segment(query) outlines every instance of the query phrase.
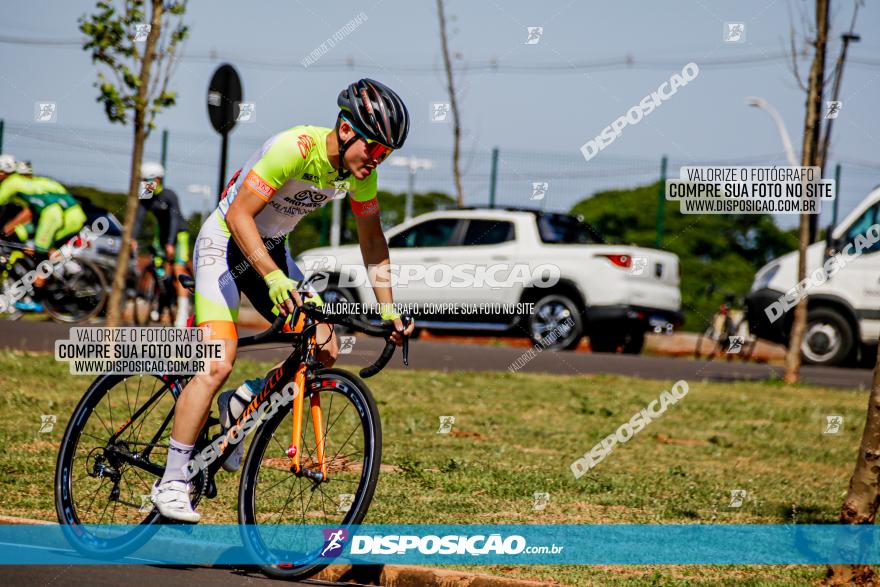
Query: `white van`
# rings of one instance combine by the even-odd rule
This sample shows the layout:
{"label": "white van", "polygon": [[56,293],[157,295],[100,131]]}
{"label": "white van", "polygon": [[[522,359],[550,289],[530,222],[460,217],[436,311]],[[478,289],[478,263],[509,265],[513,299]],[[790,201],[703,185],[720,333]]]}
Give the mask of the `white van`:
{"label": "white van", "polygon": [[[816,278],[811,277],[805,290],[808,302],[807,325],[801,348],[802,359],[807,363],[818,365],[840,365],[858,358],[869,348],[876,348],[880,334],[880,242],[877,238],[880,221],[880,187],[878,187],[851,213],[835,227],[829,227],[827,241],[814,243],[808,247],[806,274],[810,275],[823,267],[830,258],[829,251],[840,252],[841,256],[834,268],[827,272],[830,276],[821,284],[824,273],[818,272]],[[750,328],[754,335],[787,345],[794,314],[794,305],[779,298],[797,285],[798,251],[782,256],[761,268],[757,273],[746,301]]]}

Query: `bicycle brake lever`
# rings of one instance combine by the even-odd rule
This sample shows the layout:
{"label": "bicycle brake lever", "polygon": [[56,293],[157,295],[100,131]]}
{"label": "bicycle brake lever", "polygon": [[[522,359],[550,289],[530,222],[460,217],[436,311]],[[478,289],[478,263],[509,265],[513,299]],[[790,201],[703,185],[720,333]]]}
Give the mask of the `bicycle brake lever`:
{"label": "bicycle brake lever", "polygon": [[[409,342],[409,336],[403,336],[402,352],[403,362],[404,366],[408,366]],[[411,318],[407,316],[403,317],[404,330],[408,327],[411,322]]]}

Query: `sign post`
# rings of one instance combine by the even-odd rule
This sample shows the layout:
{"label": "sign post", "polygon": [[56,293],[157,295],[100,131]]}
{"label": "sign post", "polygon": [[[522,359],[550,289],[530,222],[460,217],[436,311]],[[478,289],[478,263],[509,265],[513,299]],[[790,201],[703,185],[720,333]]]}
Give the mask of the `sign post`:
{"label": "sign post", "polygon": [[234,128],[238,115],[239,104],[242,100],[242,88],[239,76],[234,68],[229,64],[223,64],[215,72],[210,82],[207,95],[208,113],[212,126],[221,136],[221,149],[217,195],[221,194],[225,188],[228,145],[228,134]]}

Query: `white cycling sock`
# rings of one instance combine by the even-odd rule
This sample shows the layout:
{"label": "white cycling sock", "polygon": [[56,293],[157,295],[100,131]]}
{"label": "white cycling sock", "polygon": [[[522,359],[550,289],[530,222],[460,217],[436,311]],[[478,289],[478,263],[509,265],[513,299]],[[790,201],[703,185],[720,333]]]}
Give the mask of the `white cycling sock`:
{"label": "white cycling sock", "polygon": [[189,296],[179,296],[177,299],[177,312],[174,327],[186,327],[186,324],[189,317],[189,311],[190,301]]}
{"label": "white cycling sock", "polygon": [[166,468],[161,483],[165,483],[169,481],[187,481],[187,474],[185,468],[190,459],[194,445],[189,445],[181,443],[172,438],[170,440]]}

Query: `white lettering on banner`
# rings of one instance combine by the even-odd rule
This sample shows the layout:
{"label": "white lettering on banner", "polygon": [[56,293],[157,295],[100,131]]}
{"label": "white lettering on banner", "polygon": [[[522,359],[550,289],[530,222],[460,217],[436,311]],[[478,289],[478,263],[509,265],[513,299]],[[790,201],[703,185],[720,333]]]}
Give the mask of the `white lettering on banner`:
{"label": "white lettering on banner", "polygon": [[[356,535],[352,537],[350,551],[351,555],[362,554],[387,555],[405,555],[412,549],[423,555],[453,555],[468,554],[475,556],[492,554],[505,555],[516,555],[527,551],[526,539],[520,535],[512,535],[504,538],[499,534],[469,536],[455,535],[438,536],[434,535],[423,536],[409,535],[376,535],[372,536]],[[557,554],[563,548],[554,546]]]}

